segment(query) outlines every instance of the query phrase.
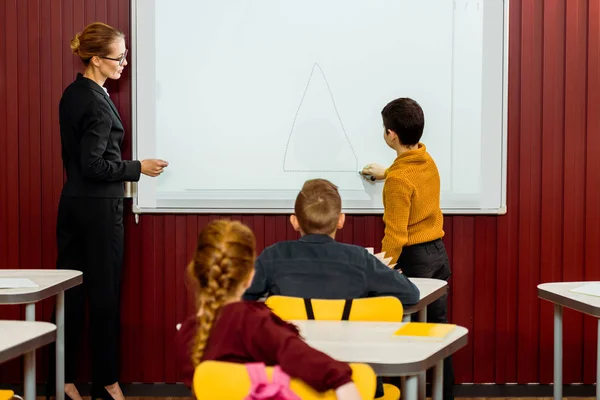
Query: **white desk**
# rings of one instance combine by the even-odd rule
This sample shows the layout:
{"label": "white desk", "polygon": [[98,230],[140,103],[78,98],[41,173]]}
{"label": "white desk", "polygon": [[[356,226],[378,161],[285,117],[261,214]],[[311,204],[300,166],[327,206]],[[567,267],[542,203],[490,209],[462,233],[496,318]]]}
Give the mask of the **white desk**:
{"label": "white desk", "polygon": [[[420,299],[418,303],[404,309],[403,322],[410,322],[412,314],[417,313],[419,323],[420,322],[427,322],[427,306],[437,300],[448,292],[448,283],[442,280],[426,278],[407,278],[419,288],[420,295]],[[426,371],[423,371],[419,377],[419,400],[425,400],[426,382]],[[402,390],[406,390],[404,378],[402,381]]]}
{"label": "white desk", "polygon": [[[35,358],[35,350],[56,340],[56,325],[45,322],[13,321],[0,320],[0,363],[2,363],[22,355]],[[35,384],[35,365],[28,364],[25,370],[25,379],[28,381],[33,380]],[[36,400],[35,385],[32,390],[26,393],[25,400]]]}
{"label": "white desk", "polygon": [[547,283],[538,285],[538,297],[554,303],[554,386],[553,384],[554,400],[562,399],[562,324],[563,308],[566,307],[592,316],[598,319],[598,338],[596,386],[596,399],[600,400],[600,297],[570,292],[570,290],[593,282],[559,282],[555,283]]}
{"label": "white desk", "polygon": [[[56,400],[64,400],[64,291],[78,285],[83,282],[82,272],[69,270],[39,270],[18,269],[14,270],[0,270],[0,278],[28,278],[39,286],[35,288],[9,289],[0,289],[0,305],[26,304],[26,321],[35,321],[35,303],[51,296],[56,296]],[[35,399],[35,350],[26,354],[24,363],[25,377],[24,391],[25,397]],[[33,371],[31,374],[26,371]]]}
{"label": "white desk", "polygon": [[300,333],[309,345],[341,361],[366,363],[370,365],[378,376],[401,376],[406,377],[406,383],[402,397],[406,400],[415,400],[419,397],[418,382],[418,376],[430,368],[434,367],[433,392],[432,400],[443,400],[443,360],[467,344],[468,340],[468,329],[458,326],[444,338],[439,340],[425,339],[413,339],[392,335],[404,323],[382,322],[326,321],[304,321],[291,321],[300,328]]}
{"label": "white desk", "polygon": [[409,280],[416,285],[420,292],[420,300],[416,305],[408,307],[404,310],[404,322],[410,322],[410,315],[416,313],[418,314],[418,321],[422,322],[426,322],[427,318],[427,306],[437,300],[448,292],[448,285],[446,281],[436,279],[424,278],[409,278]]}

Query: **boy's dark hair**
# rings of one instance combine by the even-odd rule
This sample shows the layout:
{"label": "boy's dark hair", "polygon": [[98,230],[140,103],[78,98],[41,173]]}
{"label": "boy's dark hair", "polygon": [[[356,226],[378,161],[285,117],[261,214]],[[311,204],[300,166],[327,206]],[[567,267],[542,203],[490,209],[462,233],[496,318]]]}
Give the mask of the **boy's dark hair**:
{"label": "boy's dark hair", "polygon": [[386,135],[388,129],[394,131],[397,135],[402,145],[407,146],[417,145],[422,137],[424,126],[424,116],[423,111],[419,104],[414,100],[409,98],[399,98],[392,101],[385,106],[381,113],[383,119],[383,123],[386,130]]}
{"label": "boy's dark hair", "polygon": [[334,184],[324,179],[315,179],[306,181],[296,199],[295,206],[295,214],[301,229],[304,234],[324,234],[328,235],[332,233],[336,230],[341,210],[341,198],[339,194],[338,189]]}

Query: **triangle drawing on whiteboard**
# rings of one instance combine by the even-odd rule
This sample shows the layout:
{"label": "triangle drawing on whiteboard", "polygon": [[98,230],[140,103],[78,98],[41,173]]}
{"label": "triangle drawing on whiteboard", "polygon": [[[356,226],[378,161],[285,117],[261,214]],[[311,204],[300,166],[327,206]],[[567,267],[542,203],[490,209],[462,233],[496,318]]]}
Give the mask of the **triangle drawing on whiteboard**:
{"label": "triangle drawing on whiteboard", "polygon": [[332,93],[324,73],[320,66],[316,62],[312,67],[310,75],[292,124],[285,151],[283,163],[283,172],[351,172],[356,173],[358,169],[358,159],[346,132]]}

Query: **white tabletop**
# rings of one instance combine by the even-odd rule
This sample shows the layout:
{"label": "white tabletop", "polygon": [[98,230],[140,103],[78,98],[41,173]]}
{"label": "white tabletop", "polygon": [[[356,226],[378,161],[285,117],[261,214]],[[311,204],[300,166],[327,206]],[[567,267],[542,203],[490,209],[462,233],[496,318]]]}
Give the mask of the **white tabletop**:
{"label": "white tabletop", "polygon": [[589,283],[599,283],[597,282],[587,281],[589,282],[562,282],[546,283],[538,285],[538,297],[549,301],[595,317],[600,319],[600,297],[577,293],[570,292],[571,289],[574,289]]}
{"label": "white tabletop", "polygon": [[56,325],[46,322],[12,321],[0,320],[0,363],[4,362],[22,355],[52,342],[56,339]]}
{"label": "white tabletop", "polygon": [[82,272],[71,270],[48,270],[16,269],[4,270],[0,269],[0,278],[28,278],[39,286],[32,288],[6,289],[0,289],[0,304],[23,304],[36,302],[55,295],[80,284],[83,282]]}
{"label": "white tabletop", "polygon": [[420,299],[417,304],[404,309],[404,314],[407,315],[417,312],[423,309],[433,302],[441,297],[448,292],[448,286],[447,282],[439,279],[421,278],[409,278],[409,280],[416,285],[420,292]]}
{"label": "white tabletop", "polygon": [[396,336],[392,335],[404,323],[390,322],[323,321],[307,320],[309,321],[291,321],[300,328],[301,335],[310,345],[336,359],[346,362],[360,362],[370,364],[378,376],[395,376],[414,375],[429,368],[466,345],[468,341],[468,329],[458,326],[445,337],[437,340],[427,338],[419,339]]}

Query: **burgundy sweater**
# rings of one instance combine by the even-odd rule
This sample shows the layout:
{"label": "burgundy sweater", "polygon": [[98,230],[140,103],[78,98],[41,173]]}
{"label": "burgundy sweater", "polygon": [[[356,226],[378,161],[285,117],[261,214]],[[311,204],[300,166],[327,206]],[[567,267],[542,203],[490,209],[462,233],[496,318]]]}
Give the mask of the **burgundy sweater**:
{"label": "burgundy sweater", "polygon": [[[352,369],[345,363],[337,361],[306,344],[300,337],[297,327],[280,319],[263,303],[251,302],[236,302],[228,304],[223,307],[212,328],[202,360],[213,360],[238,363],[262,362],[269,366],[278,365],[291,377],[300,379],[319,392],[335,389],[351,381]],[[191,316],[183,323],[176,337],[179,362],[184,382],[187,386],[191,388],[194,370],[191,360],[192,349],[197,330],[197,317]]]}

